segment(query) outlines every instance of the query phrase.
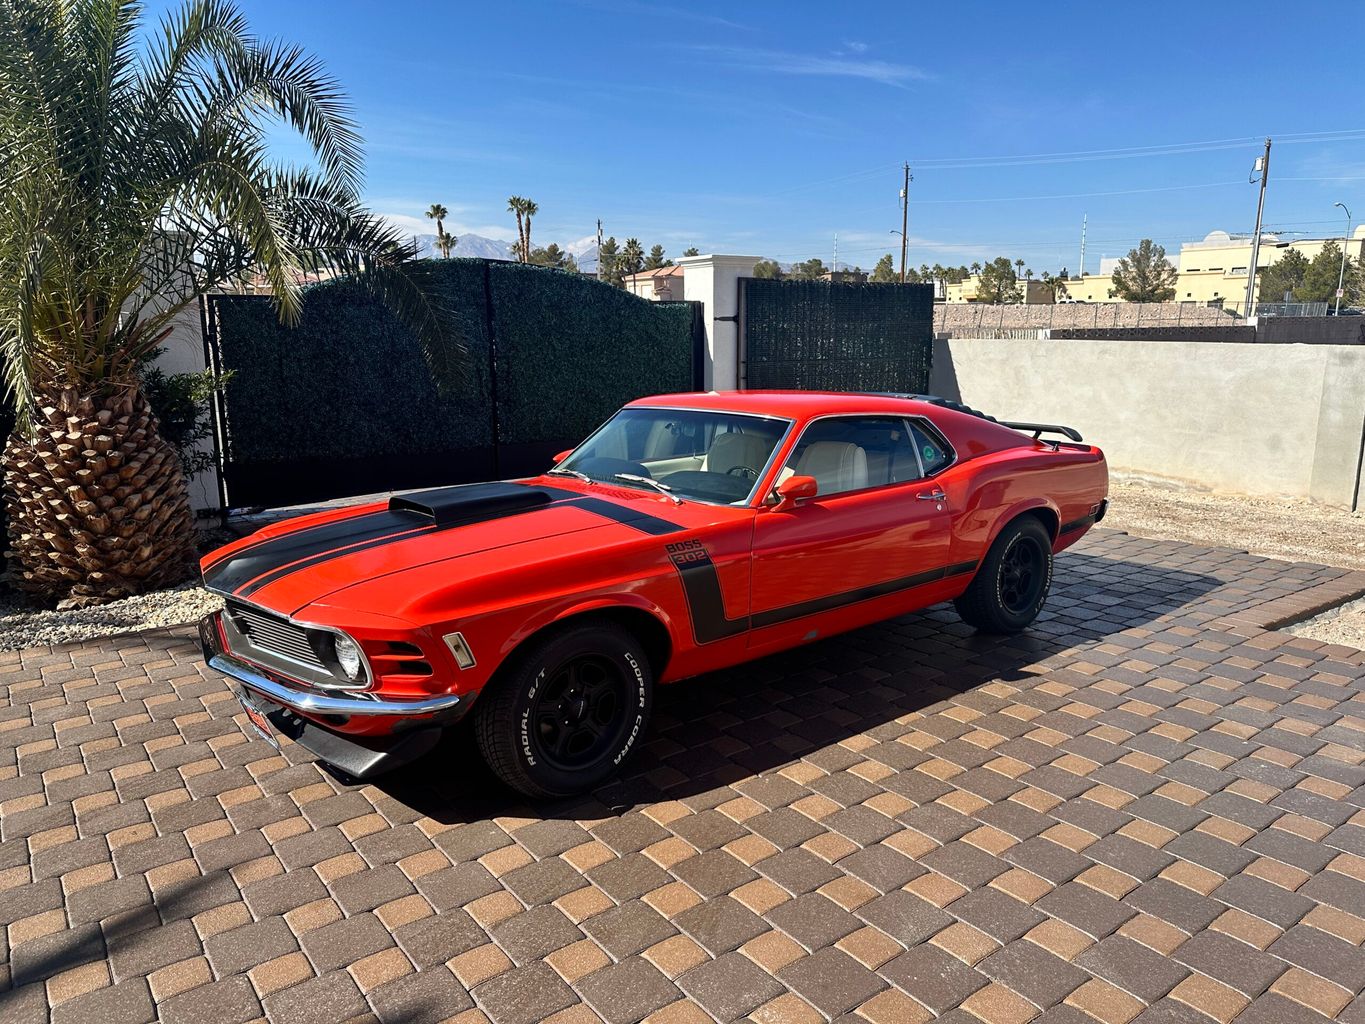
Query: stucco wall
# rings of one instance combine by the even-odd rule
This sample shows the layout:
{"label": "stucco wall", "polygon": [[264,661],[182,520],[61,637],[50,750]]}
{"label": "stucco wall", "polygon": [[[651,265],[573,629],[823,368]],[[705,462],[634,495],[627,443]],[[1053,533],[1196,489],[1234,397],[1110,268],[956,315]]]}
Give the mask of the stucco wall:
{"label": "stucco wall", "polygon": [[1365,348],[1358,346],[1253,344],[1110,340],[1000,340],[959,338],[935,341],[932,383],[935,393],[959,400],[1000,418],[1061,423],[1076,427],[1088,440],[1101,446],[1115,469],[1175,479],[1221,491],[1309,498],[1340,507],[1361,507],[1362,434],[1365,430]]}

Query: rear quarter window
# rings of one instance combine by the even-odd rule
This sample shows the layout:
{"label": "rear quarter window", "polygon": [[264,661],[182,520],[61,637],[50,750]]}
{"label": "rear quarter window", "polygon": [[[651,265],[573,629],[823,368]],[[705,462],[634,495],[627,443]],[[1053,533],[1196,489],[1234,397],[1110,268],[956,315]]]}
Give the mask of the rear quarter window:
{"label": "rear quarter window", "polygon": [[909,427],[912,438],[926,475],[931,475],[946,467],[953,461],[953,454],[936,430],[931,432],[921,421],[909,421]]}

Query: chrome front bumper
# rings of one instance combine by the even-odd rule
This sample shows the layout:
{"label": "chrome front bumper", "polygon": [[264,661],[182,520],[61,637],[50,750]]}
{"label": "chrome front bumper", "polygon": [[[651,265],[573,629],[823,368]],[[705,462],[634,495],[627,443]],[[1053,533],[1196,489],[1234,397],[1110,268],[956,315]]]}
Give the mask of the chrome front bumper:
{"label": "chrome front bumper", "polygon": [[462,699],[459,695],[447,694],[416,700],[386,700],[375,697],[335,696],[296,689],[276,681],[254,667],[223,650],[217,635],[216,617],[216,613],[204,618],[199,625],[200,642],[207,665],[252,691],[279,705],[304,714],[354,716],[424,716],[448,712],[460,705]]}

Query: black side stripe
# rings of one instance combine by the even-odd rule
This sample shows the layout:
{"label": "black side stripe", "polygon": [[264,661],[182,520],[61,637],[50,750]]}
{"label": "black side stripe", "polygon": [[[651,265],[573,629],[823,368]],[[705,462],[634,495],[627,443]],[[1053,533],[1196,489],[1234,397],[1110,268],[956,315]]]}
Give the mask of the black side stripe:
{"label": "black side stripe", "polygon": [[699,540],[691,540],[668,545],[669,556],[680,576],[691,621],[695,641],[700,645],[744,633],[751,627],[748,615],[734,620],[727,618],[717,571],[707,551]]}
{"label": "black side stripe", "polygon": [[1091,514],[1081,518],[1062,525],[1059,530],[1059,535],[1068,533],[1094,524],[1096,521],[1095,515]]}
{"label": "black side stripe", "polygon": [[692,623],[694,638],[699,645],[727,638],[749,630],[775,625],[818,613],[901,592],[944,579],[975,572],[978,563],[973,561],[958,563],[867,586],[734,619],[726,617],[720,584],[714,563],[700,542],[693,541],[669,546],[669,554],[680,576]]}

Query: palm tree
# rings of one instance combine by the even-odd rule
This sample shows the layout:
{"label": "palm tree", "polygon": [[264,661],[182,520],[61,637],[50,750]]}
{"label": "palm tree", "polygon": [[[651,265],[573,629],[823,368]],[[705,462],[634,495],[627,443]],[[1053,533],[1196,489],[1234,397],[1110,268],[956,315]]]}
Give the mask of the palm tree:
{"label": "palm tree", "polygon": [[517,242],[515,247],[517,258],[520,262],[526,262],[529,257],[529,249],[527,242],[524,221],[527,200],[518,196],[513,196],[508,199],[508,211],[515,213],[517,225]]}
{"label": "palm tree", "polygon": [[970,266],[970,271],[972,276],[979,276],[982,270],[982,264],[978,261],[974,261]]}
{"label": "palm tree", "polygon": [[523,199],[524,228],[525,232],[522,249],[524,262],[530,262],[532,250],[532,217],[538,213],[538,206],[533,200]]}
{"label": "palm tree", "polygon": [[443,258],[449,258],[452,248],[454,248],[458,241],[457,236],[442,230],[438,235],[436,241],[436,246],[442,254]]}
{"label": "palm tree", "polygon": [[443,220],[448,214],[447,208],[438,203],[434,203],[427,210],[425,216],[429,219],[433,219],[436,223],[438,245],[440,238],[444,235]]}
{"label": "palm tree", "polygon": [[[139,387],[138,367],[200,295],[256,272],[269,283],[280,319],[297,322],[309,272],[357,273],[415,329],[434,361],[450,357],[443,313],[428,300],[411,243],[360,205],[361,138],[340,88],[315,58],[295,46],[258,40],[228,0],[188,0],[150,32],[136,0],[0,0],[0,357],[18,418],[3,459],[15,583],[27,591],[72,605],[94,603],[175,582],[192,568],[195,538],[181,466]],[[279,121],[294,129],[311,148],[315,170],[272,161],[266,134]]]}
{"label": "palm tree", "polygon": [[644,260],[644,252],[641,244],[637,238],[628,238],[623,247],[618,262],[618,266],[623,275],[632,275],[639,272],[642,268]]}
{"label": "palm tree", "polygon": [[1018,257],[1014,262],[1016,269],[1016,276],[1022,276],[1024,265],[1025,267],[1025,261]]}

